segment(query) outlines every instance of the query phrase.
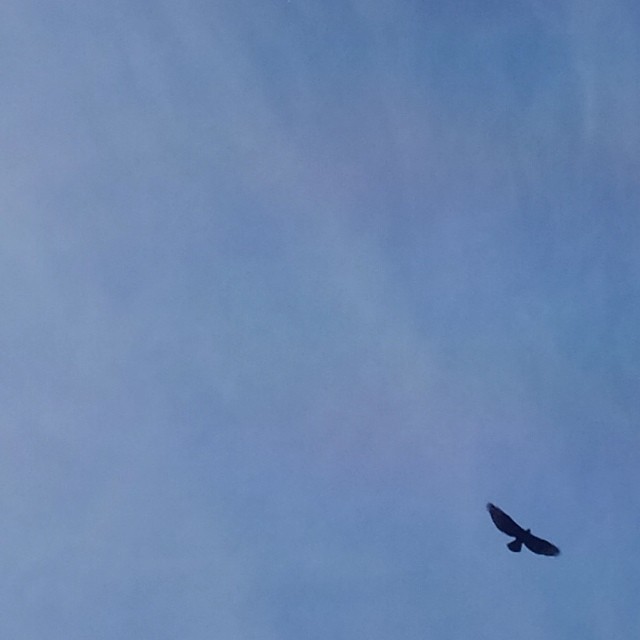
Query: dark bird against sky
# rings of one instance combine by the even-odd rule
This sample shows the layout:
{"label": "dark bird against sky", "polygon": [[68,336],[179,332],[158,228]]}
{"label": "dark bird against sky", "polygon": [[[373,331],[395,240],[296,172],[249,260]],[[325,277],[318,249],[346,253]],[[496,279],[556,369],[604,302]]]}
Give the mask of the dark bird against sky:
{"label": "dark bird against sky", "polygon": [[524,529],[502,510],[491,503],[487,503],[487,508],[494,523],[497,528],[504,533],[516,539],[506,545],[512,552],[520,552],[523,544],[530,550],[537,554],[549,556],[556,556],[560,554],[559,548],[547,541],[531,534],[530,529]]}

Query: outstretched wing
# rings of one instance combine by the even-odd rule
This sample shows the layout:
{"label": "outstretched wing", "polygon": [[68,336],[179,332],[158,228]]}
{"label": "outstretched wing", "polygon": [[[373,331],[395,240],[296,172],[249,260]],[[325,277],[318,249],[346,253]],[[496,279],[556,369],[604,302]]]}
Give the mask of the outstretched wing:
{"label": "outstretched wing", "polygon": [[547,556],[556,556],[560,554],[560,549],[548,541],[530,534],[526,534],[523,540],[526,547],[534,553]]}
{"label": "outstretched wing", "polygon": [[524,529],[517,524],[513,519],[500,509],[491,503],[487,503],[487,509],[490,514],[492,520],[497,528],[505,534],[518,538],[522,538],[526,537],[526,533]]}

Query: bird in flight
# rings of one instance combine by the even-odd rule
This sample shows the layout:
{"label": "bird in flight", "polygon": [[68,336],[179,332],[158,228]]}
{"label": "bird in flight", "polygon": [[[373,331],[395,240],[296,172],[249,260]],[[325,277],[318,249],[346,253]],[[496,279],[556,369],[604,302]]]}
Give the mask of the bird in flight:
{"label": "bird in flight", "polygon": [[506,545],[513,552],[520,552],[523,544],[530,550],[537,554],[549,556],[556,556],[560,554],[560,549],[551,543],[541,538],[535,536],[531,534],[530,529],[524,529],[519,525],[508,515],[499,508],[491,503],[487,503],[487,509],[495,526],[502,532],[516,539]]}

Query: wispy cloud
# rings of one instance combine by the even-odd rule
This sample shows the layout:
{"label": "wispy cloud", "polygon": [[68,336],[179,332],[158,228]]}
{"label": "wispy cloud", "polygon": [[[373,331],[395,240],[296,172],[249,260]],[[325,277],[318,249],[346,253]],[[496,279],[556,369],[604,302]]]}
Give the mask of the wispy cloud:
{"label": "wispy cloud", "polygon": [[[39,3],[6,4],[3,13],[5,149],[2,161],[0,226],[3,360],[2,496],[6,512],[3,549],[7,615],[0,626],[14,637],[368,637],[448,635],[564,637],[570,632],[632,636],[639,626],[629,599],[638,578],[632,567],[635,465],[637,285],[635,148],[634,13],[626,6],[525,3],[511,9],[470,2],[456,9],[436,3],[292,2],[80,6],[44,10]],[[509,554],[487,521],[484,504],[489,498],[551,531],[566,554],[555,565]]]}

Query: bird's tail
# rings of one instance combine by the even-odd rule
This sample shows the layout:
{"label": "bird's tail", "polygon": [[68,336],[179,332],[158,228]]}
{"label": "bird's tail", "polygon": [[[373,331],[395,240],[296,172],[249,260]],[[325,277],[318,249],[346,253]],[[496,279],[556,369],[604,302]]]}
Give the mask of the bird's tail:
{"label": "bird's tail", "polygon": [[516,539],[506,545],[508,547],[510,551],[515,552],[520,552],[523,544],[521,540]]}

